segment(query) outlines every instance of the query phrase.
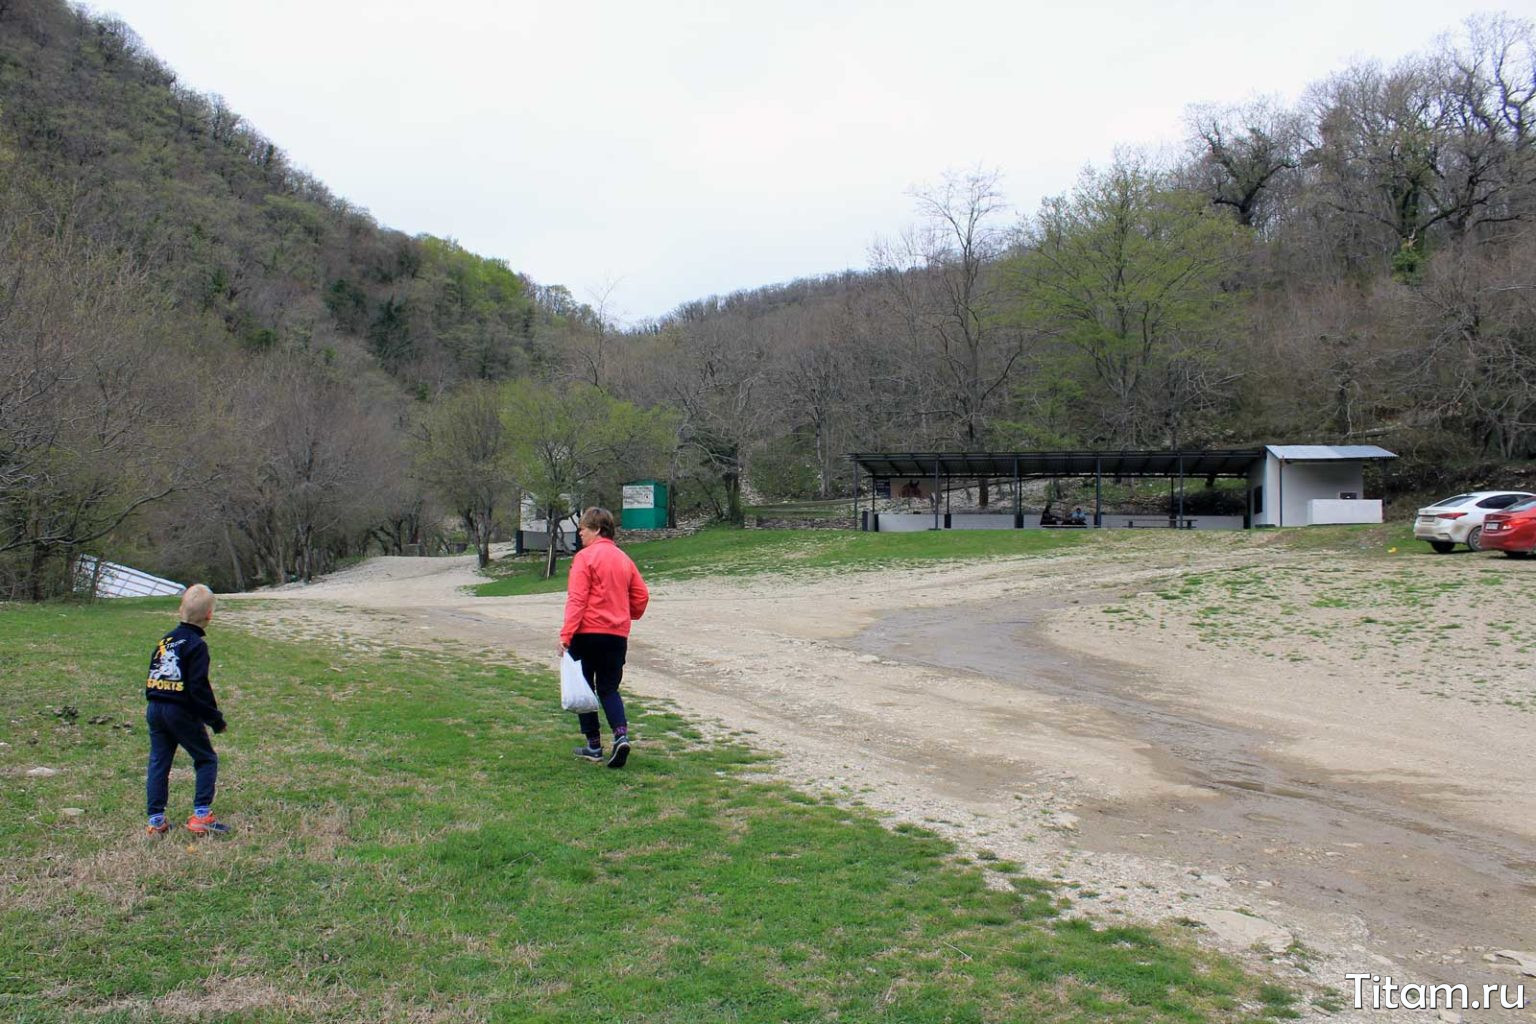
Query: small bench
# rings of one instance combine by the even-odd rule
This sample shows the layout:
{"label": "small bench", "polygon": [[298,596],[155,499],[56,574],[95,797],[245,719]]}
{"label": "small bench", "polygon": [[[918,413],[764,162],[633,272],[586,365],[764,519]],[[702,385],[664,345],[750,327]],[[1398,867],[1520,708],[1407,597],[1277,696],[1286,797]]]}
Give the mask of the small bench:
{"label": "small bench", "polygon": [[1192,518],[1177,519],[1174,517],[1154,516],[1146,516],[1142,517],[1127,517],[1125,521],[1125,528],[1170,528],[1195,529],[1196,520]]}

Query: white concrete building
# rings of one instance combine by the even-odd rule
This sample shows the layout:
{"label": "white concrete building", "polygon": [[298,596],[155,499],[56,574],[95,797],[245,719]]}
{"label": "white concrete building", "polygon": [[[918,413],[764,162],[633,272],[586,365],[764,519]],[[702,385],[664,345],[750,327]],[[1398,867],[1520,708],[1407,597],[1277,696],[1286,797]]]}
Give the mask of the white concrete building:
{"label": "white concrete building", "polygon": [[1249,478],[1253,525],[1283,527],[1331,524],[1375,524],[1383,521],[1381,500],[1364,498],[1363,470],[1365,462],[1390,459],[1397,456],[1378,446],[1268,445],[1263,458],[1251,467]]}

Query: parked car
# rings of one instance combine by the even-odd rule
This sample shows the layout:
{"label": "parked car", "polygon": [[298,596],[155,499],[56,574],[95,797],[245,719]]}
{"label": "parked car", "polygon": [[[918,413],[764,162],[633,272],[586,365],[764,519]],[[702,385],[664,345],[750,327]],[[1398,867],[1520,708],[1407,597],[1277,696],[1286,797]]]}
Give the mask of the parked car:
{"label": "parked car", "polygon": [[1414,525],[1414,538],[1427,541],[1436,552],[1449,554],[1457,544],[1464,544],[1473,551],[1480,550],[1485,516],[1492,512],[1501,511],[1536,496],[1527,492],[1495,491],[1481,491],[1458,494],[1418,510]]}
{"label": "parked car", "polygon": [[1489,513],[1485,519],[1480,542],[1484,550],[1503,550],[1508,557],[1526,558],[1536,551],[1536,497],[1513,505],[1502,511]]}

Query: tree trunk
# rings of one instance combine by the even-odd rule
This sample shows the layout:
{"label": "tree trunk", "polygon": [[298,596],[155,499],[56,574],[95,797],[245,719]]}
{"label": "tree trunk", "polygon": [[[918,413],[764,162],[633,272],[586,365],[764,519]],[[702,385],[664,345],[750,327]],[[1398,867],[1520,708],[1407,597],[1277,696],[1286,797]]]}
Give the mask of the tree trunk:
{"label": "tree trunk", "polygon": [[556,518],[557,512],[553,507],[546,511],[547,537],[547,544],[545,564],[543,579],[553,578],[558,566],[558,547],[560,535],[560,521]]}
{"label": "tree trunk", "polygon": [[726,488],[726,518],[729,523],[740,525],[744,520],[744,512],[741,501],[741,493],[740,476],[738,472],[732,471],[724,475],[724,481]]}
{"label": "tree trunk", "polygon": [[286,554],[280,542],[274,544],[270,558],[275,584],[280,586],[286,584],[288,580]]}
{"label": "tree trunk", "polygon": [[230,558],[235,586],[237,591],[246,591],[245,581],[237,553],[233,545],[227,525],[223,528],[223,534],[226,550]]}
{"label": "tree trunk", "polygon": [[31,599],[35,602],[43,601],[47,595],[44,583],[46,565],[50,551],[48,545],[34,544],[32,548],[32,554],[29,571]]}
{"label": "tree trunk", "polygon": [[297,532],[296,574],[302,582],[307,584],[313,581],[313,556],[308,527],[304,527]]}
{"label": "tree trunk", "polygon": [[726,498],[725,520],[739,526],[744,520],[744,513],[741,500],[741,479],[743,470],[739,450],[732,450],[729,454],[729,460],[721,476]]}
{"label": "tree trunk", "polygon": [[831,473],[826,445],[826,432],[822,416],[817,416],[814,421],[815,439],[815,451],[817,460],[819,481],[819,489],[818,496],[823,499],[830,497],[831,491]]}
{"label": "tree trunk", "polygon": [[475,533],[478,566],[482,569],[488,567],[490,560],[490,540],[492,532],[493,512],[489,509],[484,509],[479,517]]}

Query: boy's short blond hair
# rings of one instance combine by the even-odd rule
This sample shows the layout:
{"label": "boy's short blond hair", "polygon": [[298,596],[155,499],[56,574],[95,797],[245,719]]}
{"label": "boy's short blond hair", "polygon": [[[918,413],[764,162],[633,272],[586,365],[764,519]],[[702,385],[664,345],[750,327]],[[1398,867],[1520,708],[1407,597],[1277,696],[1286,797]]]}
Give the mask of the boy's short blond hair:
{"label": "boy's short blond hair", "polygon": [[190,586],[182,593],[179,613],[181,622],[191,624],[202,624],[210,620],[216,597],[208,586],[199,583]]}

